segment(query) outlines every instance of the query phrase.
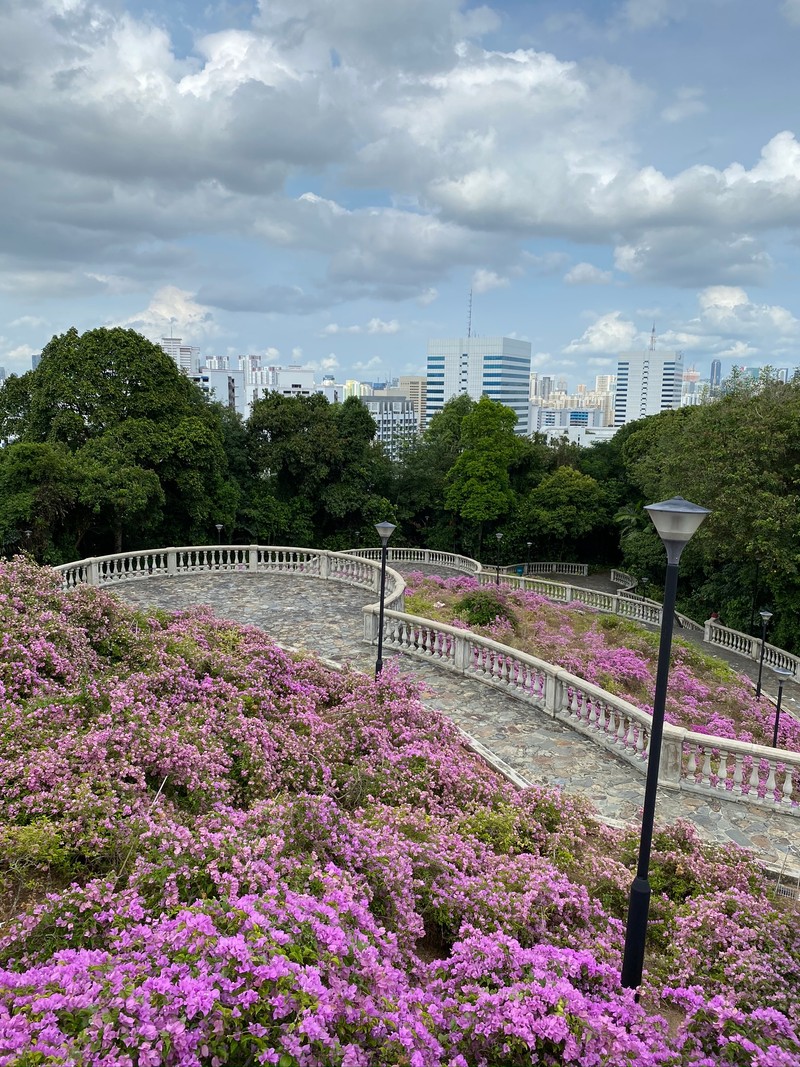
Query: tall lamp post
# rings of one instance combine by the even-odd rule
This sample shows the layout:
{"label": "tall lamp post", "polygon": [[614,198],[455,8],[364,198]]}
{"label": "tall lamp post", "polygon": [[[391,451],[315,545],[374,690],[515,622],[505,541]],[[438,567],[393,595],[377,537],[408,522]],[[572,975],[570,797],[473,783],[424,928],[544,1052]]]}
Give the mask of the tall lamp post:
{"label": "tall lamp post", "polygon": [[778,693],[772,743],[773,748],[778,748],[778,736],[783,689],[785,681],[793,676],[793,671],[783,668],[773,668],[774,672],[778,679]]}
{"label": "tall lamp post", "polygon": [[221,543],[221,534],[223,527],[224,529],[224,524],[219,523],[215,524],[218,535],[218,545],[222,544]]}
{"label": "tall lamp post", "polygon": [[496,571],[496,585],[500,586],[500,548],[503,537],[503,533],[498,531],[495,535],[497,542]]}
{"label": "tall lamp post", "polygon": [[526,574],[530,573],[531,554],[531,550],[533,542],[531,541],[526,542],[527,546],[526,569]]}
{"label": "tall lamp post", "polygon": [[765,651],[765,645],[766,631],[769,620],[772,618],[772,613],[766,610],[761,610],[759,614],[761,618],[761,645],[757,683],[756,690],[756,699],[760,699],[761,693],[762,675]]}
{"label": "tall lamp post", "polygon": [[637,870],[630,890],[622,973],[622,986],[637,989],[641,982],[651,890],[648,877],[652,841],[673,626],[679,562],[682,551],[710,511],[689,502],[679,496],[646,507],[666,550],[668,562],[666,570],[659,649],[648,754],[648,760]]}
{"label": "tall lamp post", "polygon": [[381,540],[382,549],[381,554],[381,566],[380,589],[379,618],[377,653],[375,668],[376,680],[382,671],[383,663],[382,657],[385,598],[385,586],[389,539],[397,527],[393,524],[386,521],[374,525]]}

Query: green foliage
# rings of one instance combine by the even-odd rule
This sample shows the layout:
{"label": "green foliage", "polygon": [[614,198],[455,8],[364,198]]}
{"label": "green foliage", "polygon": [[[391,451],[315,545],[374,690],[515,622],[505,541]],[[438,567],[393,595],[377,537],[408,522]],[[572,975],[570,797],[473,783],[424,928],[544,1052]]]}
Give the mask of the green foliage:
{"label": "green foliage", "polygon": [[484,588],[467,593],[454,604],[455,613],[471,626],[486,626],[499,617],[508,621],[512,627],[516,627],[517,623],[516,615],[500,595],[487,588]]}
{"label": "green foliage", "polygon": [[0,495],[0,528],[7,544],[22,526],[32,529],[30,548],[40,560],[55,561],[150,544],[184,544],[208,540],[208,530],[217,520],[230,525],[240,498],[240,486],[229,477],[220,409],[209,405],[202,393],[160,348],[132,330],[100,328],[80,335],[74,328],[46,344],[39,367],[20,378],[12,378],[0,388],[0,436],[9,442],[0,457],[0,477],[8,491]]}

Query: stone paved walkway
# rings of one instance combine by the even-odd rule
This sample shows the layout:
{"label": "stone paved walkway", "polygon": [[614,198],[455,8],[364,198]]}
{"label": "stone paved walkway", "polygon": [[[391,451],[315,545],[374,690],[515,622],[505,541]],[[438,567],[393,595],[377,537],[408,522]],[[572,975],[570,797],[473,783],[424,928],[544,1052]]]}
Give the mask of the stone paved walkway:
{"label": "stone paved walkway", "polygon": [[[627,763],[528,705],[489,686],[412,657],[394,656],[385,659],[400,659],[400,669],[420,684],[424,703],[442,712],[529,782],[553,785],[587,797],[603,819],[638,825],[645,781]],[[139,607],[151,605],[174,610],[207,603],[220,617],[261,627],[281,643],[371,672],[374,668],[375,650],[363,641],[362,606],[375,598],[367,592],[337,583],[299,576],[234,574],[201,574],[170,579],[151,579],[119,585],[114,591],[123,599]],[[800,819],[747,804],[724,803],[713,798],[660,791],[656,818],[664,823],[682,817],[694,822],[703,836],[720,844],[735,843],[758,851],[766,862],[800,873]]]}

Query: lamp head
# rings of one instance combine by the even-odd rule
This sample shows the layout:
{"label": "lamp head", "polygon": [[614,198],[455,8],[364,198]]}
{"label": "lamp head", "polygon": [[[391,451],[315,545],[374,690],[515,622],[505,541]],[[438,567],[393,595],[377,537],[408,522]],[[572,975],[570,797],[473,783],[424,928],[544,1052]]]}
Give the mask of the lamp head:
{"label": "lamp head", "polygon": [[772,617],[773,613],[767,610],[761,610],[759,613],[763,623],[765,627],[766,625]]}
{"label": "lamp head", "polygon": [[664,501],[646,506],[645,509],[649,514],[666,548],[669,564],[677,564],[684,548],[709,513],[709,509],[694,504],[679,496]]}
{"label": "lamp head", "polygon": [[498,531],[495,535],[498,542],[500,542],[503,538],[503,533]]}
{"label": "lamp head", "polygon": [[397,526],[387,521],[384,521],[374,525],[384,547],[387,544]]}

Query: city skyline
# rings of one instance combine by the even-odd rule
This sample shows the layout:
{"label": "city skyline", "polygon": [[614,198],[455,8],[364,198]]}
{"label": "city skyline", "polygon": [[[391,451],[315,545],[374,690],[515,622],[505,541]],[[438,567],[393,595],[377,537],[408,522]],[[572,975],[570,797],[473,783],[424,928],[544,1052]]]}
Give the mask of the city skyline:
{"label": "city skyline", "polygon": [[613,373],[619,353],[647,348],[655,321],[658,349],[679,351],[706,378],[715,359],[725,377],[733,365],[795,367],[800,337],[800,134],[796,114],[800,0],[711,0],[698,4],[645,0],[522,3],[518,0],[476,6],[451,0],[339,0],[279,0],[213,5],[197,13],[169,0],[154,14],[140,0],[33,0],[0,9],[0,126],[4,194],[0,206],[4,238],[0,266],[0,365],[21,374],[54,333],[128,324],[156,341],[173,333],[210,356],[249,354],[366,381],[424,373],[427,341],[434,337],[507,336],[532,344],[532,370],[589,384],[597,374]]}

